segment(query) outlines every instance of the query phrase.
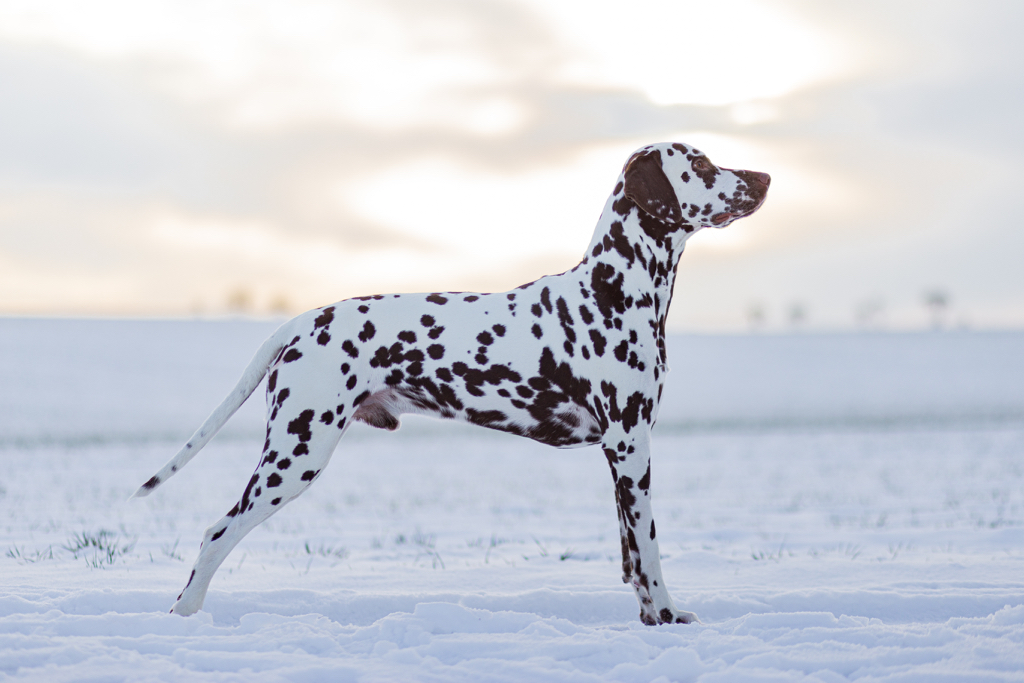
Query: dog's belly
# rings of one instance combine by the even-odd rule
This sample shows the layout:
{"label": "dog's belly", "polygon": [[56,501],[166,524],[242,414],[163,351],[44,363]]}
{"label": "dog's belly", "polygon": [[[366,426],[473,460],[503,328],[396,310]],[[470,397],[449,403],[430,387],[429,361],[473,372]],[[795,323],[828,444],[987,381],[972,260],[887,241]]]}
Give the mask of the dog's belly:
{"label": "dog's belly", "polygon": [[420,389],[404,387],[383,389],[373,394],[361,403],[353,417],[377,428],[395,430],[400,426],[399,416],[403,414],[416,414],[445,419],[455,419],[491,429],[508,432],[561,448],[570,448],[599,443],[601,436],[599,423],[588,410],[571,402],[565,402],[549,409],[529,404],[524,407],[514,406],[508,398],[495,395],[475,398],[472,405],[459,410],[439,405],[429,393]]}

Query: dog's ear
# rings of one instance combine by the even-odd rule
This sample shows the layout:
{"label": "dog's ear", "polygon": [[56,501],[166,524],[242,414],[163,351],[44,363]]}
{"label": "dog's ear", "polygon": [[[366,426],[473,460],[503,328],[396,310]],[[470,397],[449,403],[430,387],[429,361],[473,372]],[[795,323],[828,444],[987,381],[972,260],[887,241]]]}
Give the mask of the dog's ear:
{"label": "dog's ear", "polygon": [[625,195],[645,212],[661,221],[670,225],[679,225],[683,219],[680,206],[672,185],[662,169],[660,150],[654,150],[635,154],[627,163],[625,169]]}

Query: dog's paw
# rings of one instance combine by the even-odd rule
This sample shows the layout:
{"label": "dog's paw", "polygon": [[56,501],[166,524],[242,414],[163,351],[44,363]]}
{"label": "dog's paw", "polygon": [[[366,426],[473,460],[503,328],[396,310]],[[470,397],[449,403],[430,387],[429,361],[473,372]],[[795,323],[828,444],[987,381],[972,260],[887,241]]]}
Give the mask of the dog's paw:
{"label": "dog's paw", "polygon": [[201,609],[202,605],[189,604],[188,602],[183,601],[179,595],[179,598],[170,609],[170,613],[182,616],[189,616],[197,612]]}
{"label": "dog's paw", "polygon": [[702,623],[694,613],[680,610],[673,610],[666,608],[660,611],[658,615],[658,623],[679,623],[686,624],[695,623],[697,624]]}

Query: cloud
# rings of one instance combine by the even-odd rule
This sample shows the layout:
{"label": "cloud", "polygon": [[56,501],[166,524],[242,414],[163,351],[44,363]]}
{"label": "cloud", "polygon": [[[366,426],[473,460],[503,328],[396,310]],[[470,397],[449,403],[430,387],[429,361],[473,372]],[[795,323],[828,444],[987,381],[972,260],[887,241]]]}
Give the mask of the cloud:
{"label": "cloud", "polygon": [[656,105],[684,104],[718,106],[778,97],[858,68],[855,45],[827,33],[777,4],[744,0],[721,0],[711,3],[694,0],[635,0],[625,9],[620,3],[604,0],[565,2],[529,0],[529,4],[558,27],[560,37],[570,49],[570,56],[557,66],[553,80],[563,84],[637,89]]}
{"label": "cloud", "polygon": [[1021,253],[1014,202],[1022,160],[1020,51],[1014,31],[1024,11],[1012,3],[813,3],[807,1],[639,4],[628,12],[589,2],[583,15],[575,3],[394,0],[374,3],[6,3],[0,20],[0,257],[8,268],[0,283],[0,311],[175,313],[217,309],[240,287],[250,290],[258,308],[284,296],[296,307],[379,290],[500,289],[574,265],[627,152],[642,142],[681,138],[698,145],[720,164],[770,172],[774,185],[763,211],[721,233],[698,234],[684,256],[673,325],[704,329],[742,329],[751,300],[762,299],[770,317],[797,300],[808,301],[809,326],[849,326],[858,304],[873,296],[885,298],[891,324],[916,325],[923,288],[945,286],[979,324],[1024,324],[1024,290],[1009,254]]}

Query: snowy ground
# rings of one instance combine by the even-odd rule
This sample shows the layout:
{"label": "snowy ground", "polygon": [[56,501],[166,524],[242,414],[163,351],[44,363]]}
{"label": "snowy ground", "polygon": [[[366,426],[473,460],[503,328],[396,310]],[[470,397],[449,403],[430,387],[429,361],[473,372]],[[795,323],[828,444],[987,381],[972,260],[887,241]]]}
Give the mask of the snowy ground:
{"label": "snowy ground", "polygon": [[618,542],[611,479],[598,449],[560,451],[501,434],[410,418],[396,435],[353,427],[315,487],[245,539],[215,577],[204,611],[190,619],[165,614],[187,577],[202,531],[236,501],[255,465],[260,444],[259,405],[250,406],[185,470],[149,498],[124,503],[131,491],[161,466],[230,387],[271,324],[0,320],[0,680],[263,680],[872,681],[1024,681],[1024,333],[674,338],[670,347],[672,375],[655,441],[653,492],[665,576],[678,604],[702,617],[702,625],[641,626],[633,592],[619,581]]}

